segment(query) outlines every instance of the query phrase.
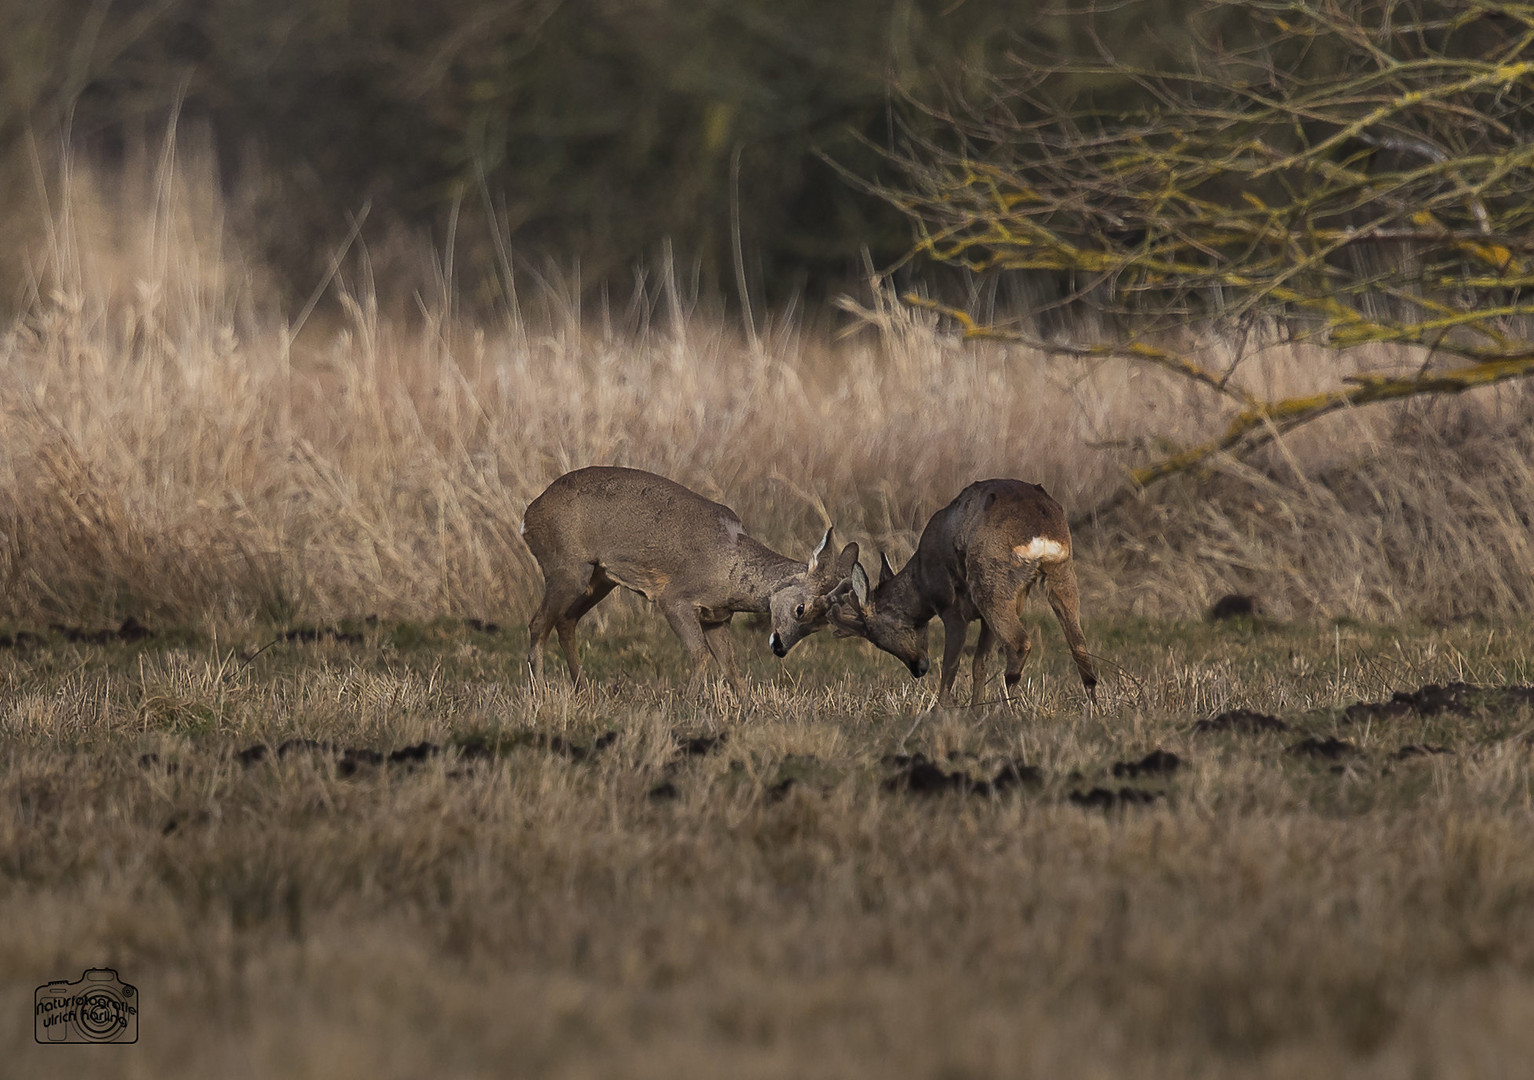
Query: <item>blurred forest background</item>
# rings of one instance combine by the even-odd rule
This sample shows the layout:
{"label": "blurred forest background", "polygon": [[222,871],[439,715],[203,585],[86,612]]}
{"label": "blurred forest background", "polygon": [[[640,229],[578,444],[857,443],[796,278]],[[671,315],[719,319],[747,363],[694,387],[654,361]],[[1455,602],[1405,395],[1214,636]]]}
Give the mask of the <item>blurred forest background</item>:
{"label": "blurred forest background", "polygon": [[[575,269],[586,287],[611,286],[623,294],[669,239],[679,266],[696,270],[701,291],[737,298],[733,245],[737,230],[749,292],[760,303],[823,299],[865,276],[864,249],[882,266],[908,249],[913,233],[901,213],[845,181],[831,163],[871,180],[888,167],[880,152],[937,123],[914,105],[974,96],[1020,43],[1052,56],[1094,56],[1101,45],[1144,64],[1185,51],[1183,0],[1145,0],[1092,19],[1003,0],[446,0],[432,4],[375,0],[0,0],[0,219],[8,230],[36,228],[39,180],[64,139],[98,163],[155,148],[174,117],[182,147],[206,142],[216,158],[235,225],[293,296],[307,294],[364,206],[381,290],[392,288],[387,236],[414,236],[443,251],[452,231],[457,269],[469,300],[495,299],[498,236],[527,267]],[[1102,86],[1108,101],[1133,89],[1119,77]],[[1081,78],[1051,84],[1068,97],[1084,88]]]}

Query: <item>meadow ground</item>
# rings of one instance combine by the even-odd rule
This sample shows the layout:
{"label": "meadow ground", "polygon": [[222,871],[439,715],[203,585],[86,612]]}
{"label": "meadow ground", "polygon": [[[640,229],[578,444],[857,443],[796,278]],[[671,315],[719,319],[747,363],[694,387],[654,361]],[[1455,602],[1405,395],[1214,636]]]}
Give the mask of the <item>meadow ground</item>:
{"label": "meadow ground", "polygon": [[[592,463],[649,467],[732,505],[755,536],[802,558],[827,525],[900,563],[929,515],[973,479],[1006,475],[1041,482],[1076,515],[1115,491],[1129,466],[1221,431],[1229,403],[1160,372],[1026,348],[962,344],[874,286],[835,333],[778,314],[745,335],[696,300],[667,265],[624,306],[581,307],[579,290],[551,287],[488,318],[459,310],[450,261],[438,260],[412,312],[380,311],[364,237],[315,308],[283,309],[224,226],[213,170],[170,147],[140,175],[61,165],[38,244],[17,256],[32,284],[0,334],[0,1029],[8,1076],[77,1069],[104,1076],[1312,1076],[1508,1076],[1534,1057],[1534,897],[1528,695],[1534,574],[1534,396],[1517,385],[1334,417],[1155,488],[1074,532],[1086,630],[1105,672],[1103,709],[1089,717],[1054,624],[1035,612],[1041,647],[1015,706],[930,712],[935,689],[864,645],[820,636],[774,662],[760,627],[737,622],[757,685],[744,709],[716,686],[688,698],[678,644],[652,611],[616,598],[583,622],[590,695],[524,682],[525,625],[540,579],[517,530],[526,504],[564,470]],[[1417,370],[1434,359],[1412,349],[1336,354],[1272,327],[1191,329],[1180,344],[1261,397],[1335,386],[1357,366]],[[142,990],[142,1039],[133,1047],[34,1046],[33,990],[108,965]],[[1202,613],[1224,593],[1258,594],[1261,618],[1208,624]]]}
{"label": "meadow ground", "polygon": [[[680,649],[655,615],[630,606],[614,612],[587,645],[593,692],[526,685],[521,628],[361,623],[267,647],[265,632],[215,641],[191,633],[95,644],[52,631],[0,653],[0,1037],[17,1076],[79,1070],[102,1076],[1097,1076],[1514,1076],[1534,1051],[1534,860],[1530,851],[1531,697],[1459,691],[1348,713],[1432,682],[1516,686],[1533,680],[1527,623],[1427,628],[1089,620],[1094,650],[1122,666],[1090,718],[1057,630],[1038,613],[1036,657],[1016,706],[929,712],[934,690],[867,646],[819,635],[782,662],[749,648],[756,689],[744,710],[716,683],[688,700]],[[141,989],[141,1040],[133,1047],[37,1046],[30,1029],[34,988],[104,964]],[[1205,732],[1194,725],[1239,708],[1268,716]]]}

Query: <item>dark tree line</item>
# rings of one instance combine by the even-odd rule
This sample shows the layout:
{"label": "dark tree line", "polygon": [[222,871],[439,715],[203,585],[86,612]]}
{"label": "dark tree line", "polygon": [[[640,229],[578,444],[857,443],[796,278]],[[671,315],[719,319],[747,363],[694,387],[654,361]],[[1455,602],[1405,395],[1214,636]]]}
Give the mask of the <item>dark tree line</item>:
{"label": "dark tree line", "polygon": [[753,287],[770,296],[833,287],[858,265],[861,247],[890,258],[910,241],[899,215],[845,186],[817,153],[869,165],[855,136],[885,143],[892,94],[925,95],[998,54],[1019,23],[1010,3],[916,0],[287,0],[5,0],[0,3],[0,143],[9,182],[27,182],[23,140],[29,131],[46,143],[67,125],[78,146],[109,154],[136,139],[154,140],[174,113],[185,131],[210,131],[229,180],[254,159],[267,171],[265,193],[246,214],[274,262],[298,283],[311,280],[327,256],[314,241],[345,234],[348,214],[371,204],[371,219],[431,228],[439,245],[455,204],[463,270],[493,278],[492,220],[520,256],[580,264],[585,281],[621,283],[668,238],[683,263],[700,260],[704,280],[733,283],[732,222],[737,221]]}
{"label": "dark tree line", "polygon": [[[1007,0],[261,0],[0,0],[0,178],[8,188],[29,184],[28,133],[46,147],[66,128],[77,145],[105,154],[158,139],[173,114],[185,132],[210,132],[230,185],[258,161],[262,183],[244,185],[243,222],[294,289],[308,290],[360,207],[371,205],[370,230],[398,222],[430,233],[441,248],[449,220],[457,220],[459,272],[482,289],[496,281],[495,229],[529,265],[580,263],[583,281],[627,287],[633,271],[669,238],[683,266],[698,261],[704,286],[735,293],[734,236],[737,229],[752,291],[772,302],[801,289],[820,297],[861,277],[865,247],[881,265],[909,247],[911,228],[890,206],[846,184],[828,160],[863,177],[878,177],[898,131],[931,132],[932,117],[913,105],[974,96],[1018,48],[1061,57],[1089,57],[1102,43],[1147,60],[1184,49],[1184,0],[1145,0],[1098,20]],[[1092,75],[1060,83],[1112,99],[1115,85]]]}

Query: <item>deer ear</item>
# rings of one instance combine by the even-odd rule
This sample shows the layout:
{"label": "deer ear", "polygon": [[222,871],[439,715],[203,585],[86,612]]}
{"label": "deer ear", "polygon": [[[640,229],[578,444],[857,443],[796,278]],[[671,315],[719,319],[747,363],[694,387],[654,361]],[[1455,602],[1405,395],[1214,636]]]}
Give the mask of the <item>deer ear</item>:
{"label": "deer ear", "polygon": [[894,577],[895,573],[885,554],[881,550],[880,557],[881,562],[879,584],[883,585]]}
{"label": "deer ear", "polygon": [[[852,575],[842,581],[835,591],[825,598],[828,603],[826,615],[835,635],[839,637],[866,636],[865,619],[867,612],[858,596],[866,596],[867,579],[860,567],[856,567]],[[846,597],[848,593],[854,594],[851,598]]]}
{"label": "deer ear", "polygon": [[838,578],[844,579],[850,576],[853,566],[857,565],[860,552],[859,545],[855,542],[850,542],[843,548],[837,560],[836,569]]}
{"label": "deer ear", "polygon": [[808,563],[806,576],[814,576],[820,568],[823,555],[831,550],[831,541],[835,525],[828,527],[819,546],[815,550]]}
{"label": "deer ear", "polygon": [[869,582],[867,575],[860,563],[855,563],[849,578],[852,590],[861,610],[866,610],[868,602]]}

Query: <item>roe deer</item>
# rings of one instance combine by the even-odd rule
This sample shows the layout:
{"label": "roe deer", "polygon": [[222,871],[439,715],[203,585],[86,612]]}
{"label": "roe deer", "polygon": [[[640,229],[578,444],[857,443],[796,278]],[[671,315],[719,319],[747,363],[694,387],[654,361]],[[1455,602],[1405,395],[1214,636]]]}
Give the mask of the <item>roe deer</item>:
{"label": "roe deer", "polygon": [[856,543],[834,556],[830,527],[808,564],[785,557],[750,537],[735,512],[659,475],[627,468],[591,466],[562,475],[527,506],[521,533],[545,576],[545,594],[529,625],[529,665],[534,679],[542,676],[544,641],[555,631],[574,684],[583,684],[574,635],[576,623],[619,584],[656,602],[693,662],[692,685],[701,679],[708,651],[713,654],[740,701],[745,699],[728,625],[735,612],[771,612],[775,629],[770,643],[780,658],[794,641],[826,624],[825,608],[806,618],[805,606],[847,576],[858,560]]}
{"label": "roe deer", "polygon": [[982,625],[973,663],[972,706],[980,703],[992,651],[998,639],[1006,652],[1005,684],[1009,697],[1032,647],[1020,613],[1030,589],[1041,577],[1090,701],[1095,704],[1097,679],[1079,622],[1079,606],[1070,535],[1064,510],[1042,487],[1015,480],[997,479],[975,482],[928,521],[912,559],[896,574],[881,552],[880,582],[872,589],[860,563],[831,593],[817,597],[805,608],[808,621],[826,616],[841,633],[862,636],[906,663],[913,676],[920,677],[929,670],[927,626],[933,615],[942,619],[945,635],[939,705],[953,705],[952,689],[969,622],[979,619]]}

